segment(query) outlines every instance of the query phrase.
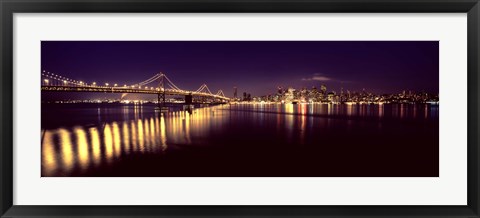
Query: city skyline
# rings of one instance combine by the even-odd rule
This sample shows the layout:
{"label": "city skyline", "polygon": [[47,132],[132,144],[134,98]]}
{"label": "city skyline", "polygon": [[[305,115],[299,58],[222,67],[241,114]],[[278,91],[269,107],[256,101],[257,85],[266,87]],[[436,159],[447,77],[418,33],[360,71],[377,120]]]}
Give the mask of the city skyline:
{"label": "city skyline", "polygon": [[369,41],[294,41],[281,42],[263,41],[167,41],[104,42],[94,41],[43,41],[42,46],[42,68],[75,79],[101,83],[108,82],[112,83],[137,82],[159,71],[168,74],[181,88],[195,90],[205,82],[213,90],[223,89],[226,96],[233,97],[233,88],[237,87],[239,96],[245,91],[253,96],[274,95],[276,87],[290,87],[298,89],[305,87],[309,89],[314,86],[319,87],[323,84],[339,93],[341,88],[352,91],[360,91],[364,89],[378,94],[397,93],[407,89],[418,92],[438,93],[438,42],[398,41],[373,42]]}

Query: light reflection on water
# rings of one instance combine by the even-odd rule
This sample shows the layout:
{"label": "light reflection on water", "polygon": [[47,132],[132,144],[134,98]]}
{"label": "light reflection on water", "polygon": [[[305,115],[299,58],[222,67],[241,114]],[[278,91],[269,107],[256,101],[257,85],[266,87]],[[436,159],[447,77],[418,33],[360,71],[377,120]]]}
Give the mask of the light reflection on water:
{"label": "light reflection on water", "polygon": [[[42,145],[42,176],[69,176],[72,172],[81,173],[102,166],[109,165],[133,154],[161,154],[182,145],[198,145],[207,144],[214,139],[212,133],[221,133],[223,129],[238,122],[253,122],[258,126],[273,124],[274,130],[288,141],[303,144],[307,137],[312,137],[312,129],[331,126],[335,116],[346,117],[346,130],[350,129],[353,121],[347,117],[369,117],[382,118],[386,117],[395,118],[438,119],[438,106],[422,105],[370,105],[292,104],[279,105],[275,104],[241,104],[237,105],[223,105],[212,107],[194,109],[192,113],[185,111],[173,111],[165,113],[153,112],[147,113],[147,109],[141,107],[121,108],[122,118],[113,120],[96,125],[78,125],[43,130]],[[101,111],[99,107],[98,116],[101,120]],[[380,121],[377,128],[383,128]],[[102,113],[114,113],[107,110]]]}
{"label": "light reflection on water", "polygon": [[121,122],[116,121],[99,126],[88,127],[76,126],[72,128],[62,128],[45,130],[42,143],[42,176],[63,175],[69,175],[73,170],[82,171],[103,164],[110,164],[122,157],[132,153],[162,153],[170,146],[191,144],[191,135],[203,135],[212,130],[208,126],[215,127],[219,127],[218,123],[223,122],[226,118],[222,115],[227,111],[211,108],[201,108],[193,110],[192,114],[186,111],[176,111],[159,114],[157,113],[152,117],[135,120],[129,120]]}
{"label": "light reflection on water", "polygon": [[341,104],[237,104],[236,109],[266,112],[273,112],[300,115],[330,115],[346,116],[377,117],[381,118],[385,116],[386,111],[388,111],[388,117],[405,118],[416,118],[421,115],[425,118],[438,118],[439,109],[439,105],[419,104]]}

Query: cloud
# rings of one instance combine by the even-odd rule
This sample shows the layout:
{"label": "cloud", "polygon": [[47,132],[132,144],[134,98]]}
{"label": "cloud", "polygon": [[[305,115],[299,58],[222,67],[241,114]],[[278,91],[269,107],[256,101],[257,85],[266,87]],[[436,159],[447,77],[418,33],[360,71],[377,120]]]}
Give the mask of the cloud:
{"label": "cloud", "polygon": [[311,77],[307,78],[303,78],[300,80],[305,81],[332,81],[333,79],[324,75],[320,74],[321,73],[316,73]]}

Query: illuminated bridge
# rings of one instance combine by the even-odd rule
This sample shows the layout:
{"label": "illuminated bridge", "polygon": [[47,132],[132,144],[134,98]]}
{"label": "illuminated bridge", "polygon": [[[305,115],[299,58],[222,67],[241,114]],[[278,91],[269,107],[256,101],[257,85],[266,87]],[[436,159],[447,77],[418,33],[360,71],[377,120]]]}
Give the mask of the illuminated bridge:
{"label": "illuminated bridge", "polygon": [[111,93],[127,93],[150,94],[157,94],[159,103],[165,103],[165,97],[168,95],[185,96],[185,102],[188,104],[192,103],[192,98],[211,99],[222,102],[227,102],[231,99],[225,96],[222,90],[218,90],[218,92],[214,94],[211,92],[206,84],[201,85],[198,89],[194,91],[184,90],[179,88],[163,73],[159,73],[144,81],[134,84],[126,84],[122,85],[105,83],[104,85],[98,84],[96,82],[88,83],[68,78],[49,72],[43,71],[42,74],[41,90],[47,92],[88,92]]}

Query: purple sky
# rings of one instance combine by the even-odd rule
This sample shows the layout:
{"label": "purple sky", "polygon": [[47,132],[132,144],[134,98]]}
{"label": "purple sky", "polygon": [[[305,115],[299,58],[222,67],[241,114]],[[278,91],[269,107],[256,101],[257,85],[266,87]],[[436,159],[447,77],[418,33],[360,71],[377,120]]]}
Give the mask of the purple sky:
{"label": "purple sky", "polygon": [[128,84],[132,84],[145,80],[159,72],[163,72],[180,88],[187,90],[196,90],[205,82],[213,93],[222,88],[226,96],[233,97],[233,86],[238,86],[238,95],[246,91],[254,96],[275,93],[277,86],[299,88],[326,85],[328,90],[340,91],[340,87],[352,91],[360,91],[364,88],[368,91],[378,93],[397,93],[403,90],[424,91],[437,94],[439,87],[439,45],[437,41],[44,41],[41,45],[42,69],[70,78],[87,82]]}

